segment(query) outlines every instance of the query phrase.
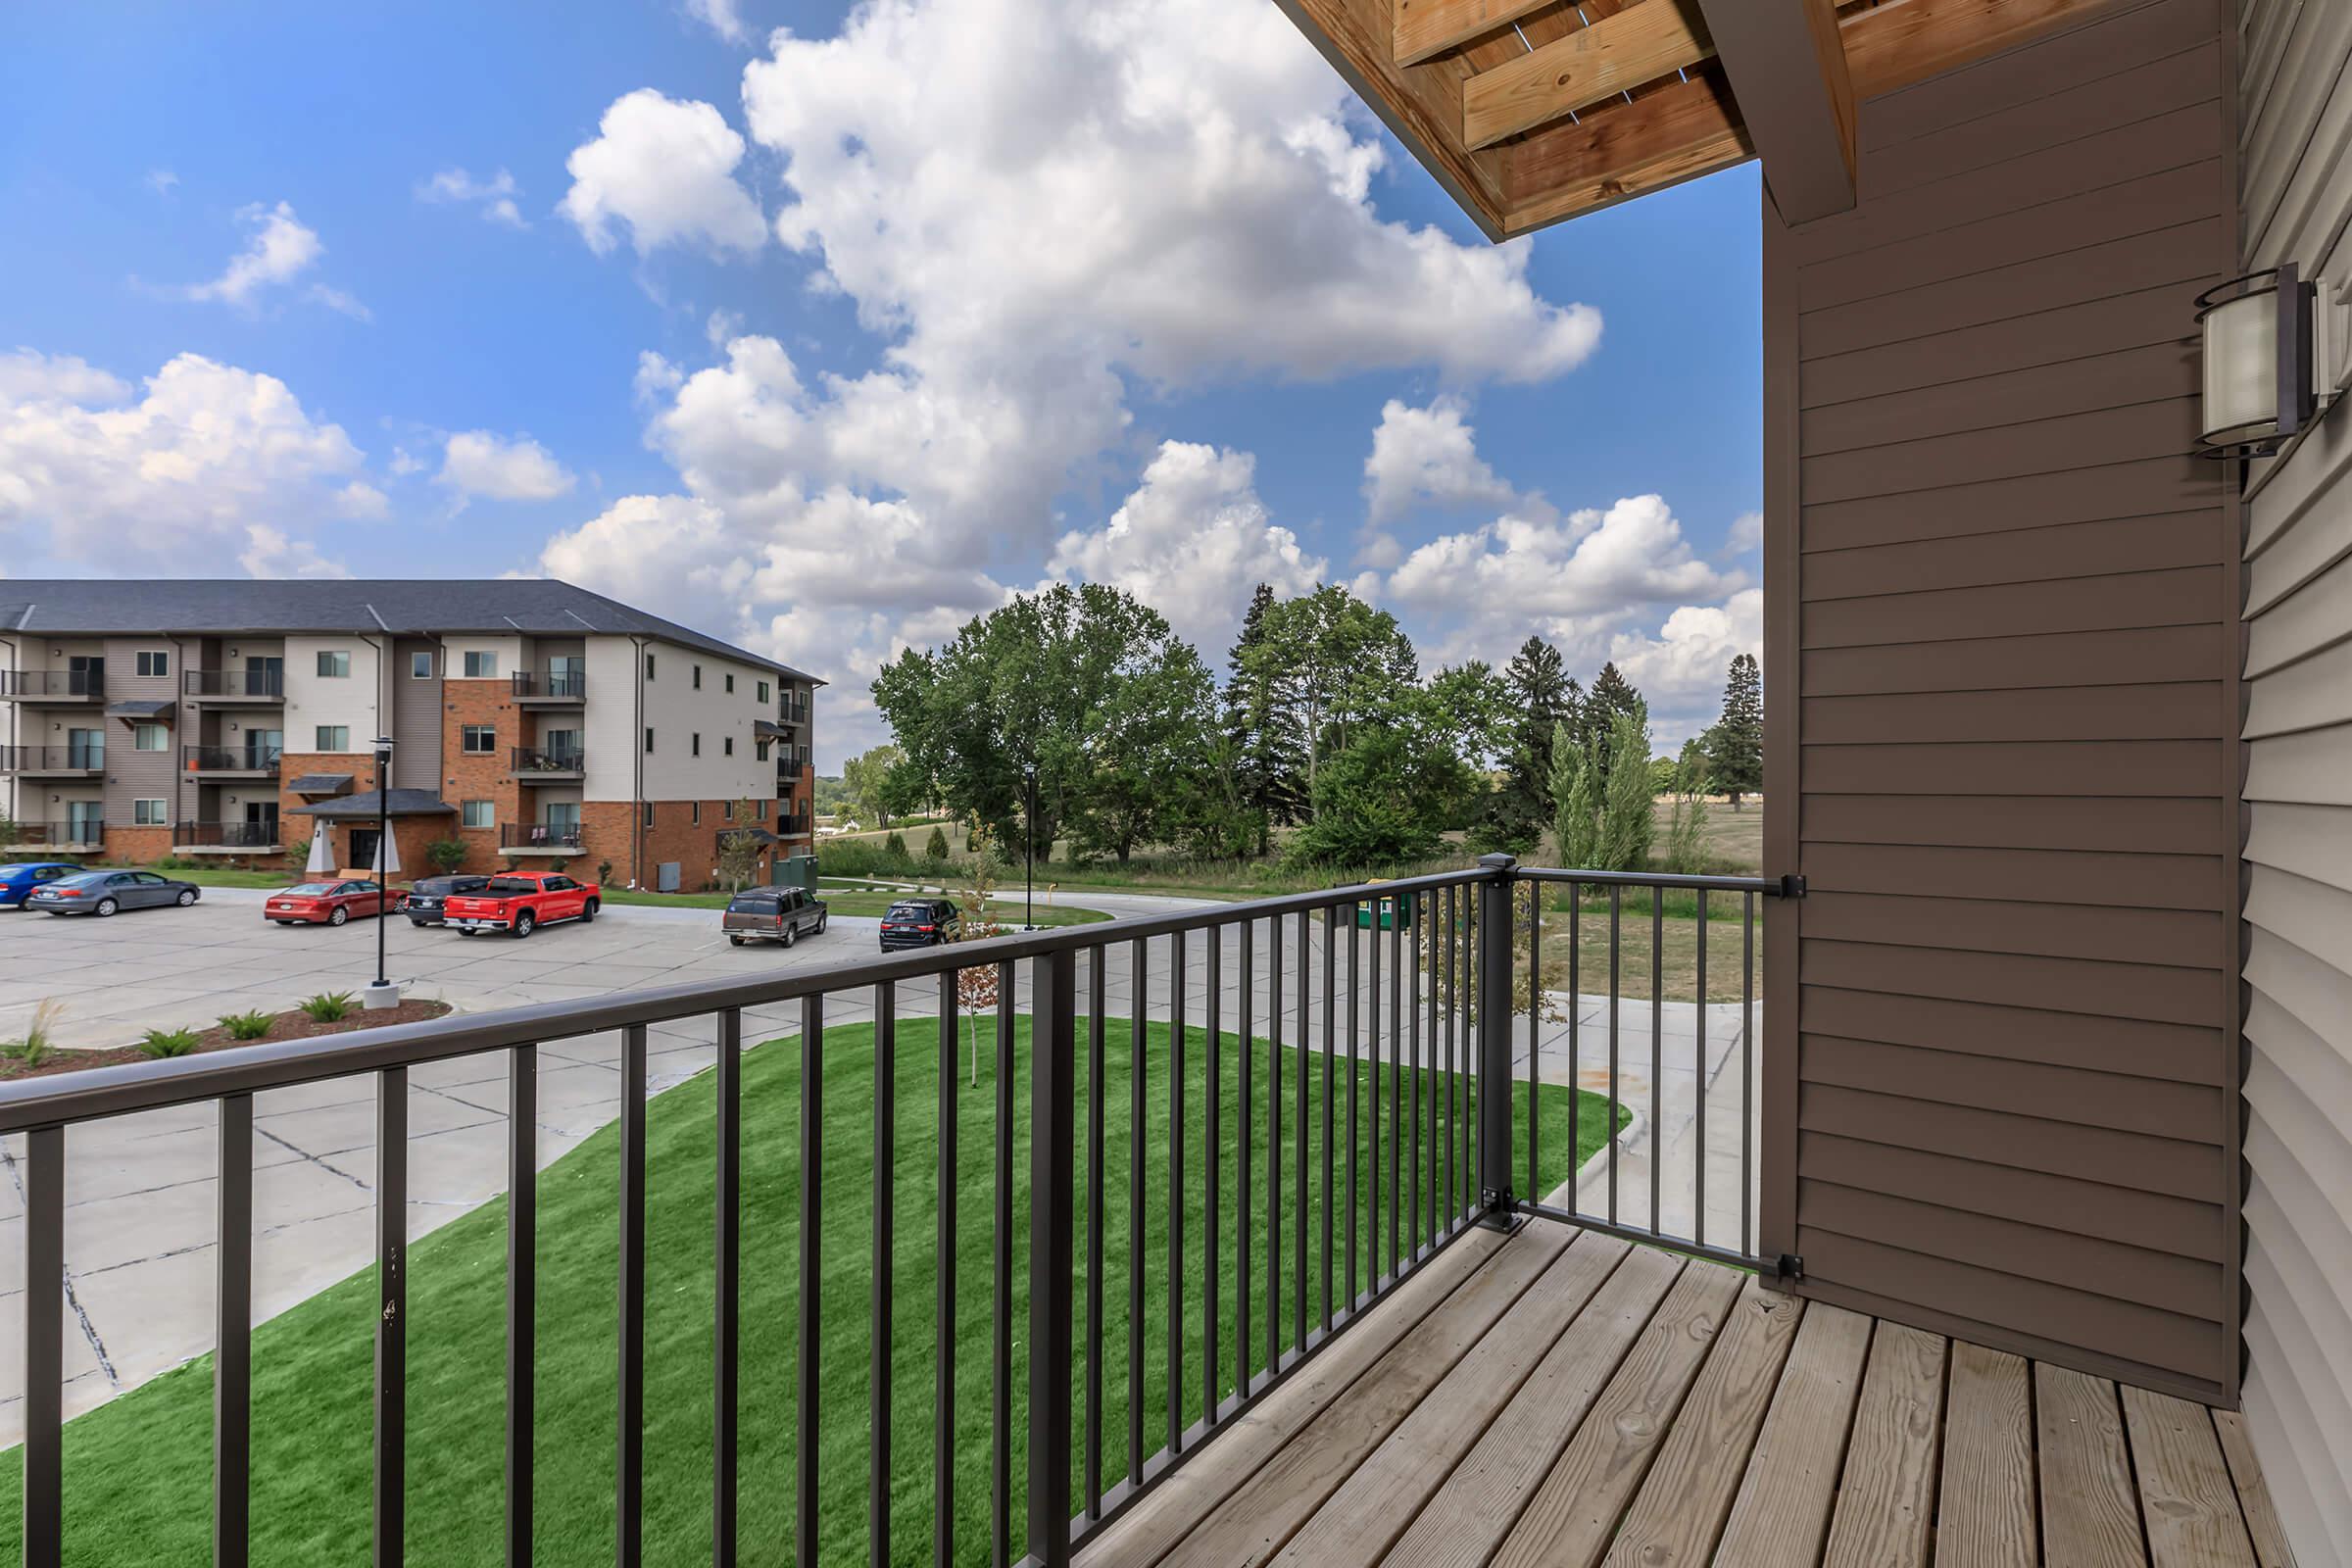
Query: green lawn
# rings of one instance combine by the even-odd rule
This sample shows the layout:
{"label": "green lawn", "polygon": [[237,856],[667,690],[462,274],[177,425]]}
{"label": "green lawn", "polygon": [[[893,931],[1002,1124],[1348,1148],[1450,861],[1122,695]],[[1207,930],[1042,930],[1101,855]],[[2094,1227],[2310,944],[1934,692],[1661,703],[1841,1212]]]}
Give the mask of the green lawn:
{"label": "green lawn", "polygon": [[[408,1560],[437,1565],[496,1564],[503,1504],[502,1448],[505,1202],[498,1199],[418,1242],[410,1253]],[[542,1174],[538,1238],[537,1561],[567,1565],[611,1560],[614,1441],[617,1133],[609,1126]],[[363,1271],[255,1331],[253,1560],[272,1564],[363,1563],[368,1558],[373,1271]],[[650,1103],[645,1558],[662,1564],[709,1561],[713,1128],[709,1072]],[[742,1561],[785,1563],[793,1531],[800,1166],[800,1045],[790,1038],[749,1052],[743,1060]],[[825,1034],[819,1476],[824,1563],[864,1562],[873,1159],[873,1032],[859,1025]],[[209,1561],[212,1368],[206,1357],[69,1424],[64,1445],[68,1563]],[[908,1020],[896,1035],[891,1417],[893,1561],[929,1562],[931,1544],[938,1033],[931,1020]],[[959,1224],[955,1250],[956,1561],[988,1561],[995,1103],[992,1024],[982,1020],[981,1083],[956,1088]],[[1147,1027],[1147,1168],[1142,1197],[1147,1451],[1158,1447],[1165,1425],[1168,1027]],[[1104,1431],[1125,1432],[1130,1024],[1108,1029]],[[1184,1419],[1200,1410],[1206,1036],[1194,1027],[1185,1054]],[[1015,1071],[1012,1430],[1015,1491],[1024,1473],[1026,1069]],[[1233,1367],[1234,1164],[1238,1153],[1239,1051],[1222,1054],[1222,1367]],[[1263,1323],[1264,1114],[1269,1048],[1257,1047],[1252,1330]],[[1545,1190],[1569,1175],[1567,1089],[1544,1088]],[[20,1553],[21,1465],[0,1455],[0,1559]],[[1576,1157],[1596,1150],[1609,1121],[1597,1097],[1584,1096]],[[1320,1171],[1319,1112],[1308,1117],[1310,1170]],[[1311,1224],[1308,1279],[1318,1280],[1320,1224]],[[1298,1057],[1284,1052],[1286,1111]],[[1310,1056],[1308,1082],[1319,1106],[1321,1056]],[[1027,1061],[1026,1019],[1017,1020],[1015,1061]],[[1078,1182],[1086,1182],[1082,1085]],[[1286,1112],[1285,1175],[1298,1129]],[[1105,1458],[1106,1476],[1124,1468],[1123,1446]]]}

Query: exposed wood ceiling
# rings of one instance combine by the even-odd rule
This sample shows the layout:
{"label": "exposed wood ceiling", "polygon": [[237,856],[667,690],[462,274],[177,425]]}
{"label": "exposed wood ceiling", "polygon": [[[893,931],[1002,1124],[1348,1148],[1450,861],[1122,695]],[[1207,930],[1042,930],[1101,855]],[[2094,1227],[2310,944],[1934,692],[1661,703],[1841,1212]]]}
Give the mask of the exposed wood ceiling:
{"label": "exposed wood ceiling", "polygon": [[1855,105],[2132,0],[1276,0],[1492,239],[1499,240],[1761,155],[1771,194],[1793,222],[1840,210],[1853,202]]}

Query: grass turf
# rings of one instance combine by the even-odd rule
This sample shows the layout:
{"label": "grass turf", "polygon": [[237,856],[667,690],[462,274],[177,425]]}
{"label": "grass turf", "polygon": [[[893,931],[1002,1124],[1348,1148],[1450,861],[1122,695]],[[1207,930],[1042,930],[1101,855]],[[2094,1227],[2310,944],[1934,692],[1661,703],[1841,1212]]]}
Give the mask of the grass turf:
{"label": "grass turf", "polygon": [[[443,1565],[498,1563],[502,1512],[506,1201],[499,1198],[416,1243],[409,1254],[407,1560]],[[616,1381],[617,1129],[608,1126],[540,1176],[536,1463],[537,1562],[564,1565],[612,1559]],[[255,1331],[252,1559],[272,1564],[365,1562],[369,1539],[371,1337],[376,1286],[366,1269]],[[713,1159],[712,1075],[707,1072],[650,1102],[644,1529],[648,1563],[710,1560]],[[797,1036],[744,1055],[740,1514],[743,1562],[787,1562],[794,1525],[801,1078]],[[870,1397],[875,1050],[870,1024],[824,1032],[818,1459],[822,1562],[865,1561],[867,1446],[879,1408]],[[208,1356],[73,1421],[65,1433],[66,1562],[84,1565],[209,1561],[212,1371]],[[936,1023],[904,1020],[895,1037],[890,1415],[892,1561],[930,1561],[941,1043]],[[967,1080],[971,1030],[953,1047],[956,1193],[953,1517],[956,1562],[987,1562],[991,1513],[995,1033],[978,1020],[979,1085]],[[1123,1475],[1127,1403],[1132,1024],[1105,1023],[1104,1475]],[[1158,1448],[1167,1426],[1169,1026],[1146,1025],[1141,1252],[1145,1452]],[[1185,1044],[1182,1419],[1200,1413],[1207,1037],[1194,1026]],[[1010,1528],[1021,1532],[1026,1375],[1027,1019],[1014,1026]],[[1235,1359],[1234,1269],[1241,1054],[1228,1035],[1221,1056],[1220,1369],[1229,1388]],[[1250,1360],[1263,1364],[1266,1117],[1272,1051],[1259,1041],[1253,1057],[1254,1152]],[[1543,1190],[1569,1176],[1568,1090],[1544,1086]],[[1080,1019],[1077,1405],[1083,1397],[1087,1022]],[[0,1556],[21,1551],[21,1465],[0,1458]],[[1284,1191],[1294,1192],[1298,1052],[1284,1050]],[[1308,1054],[1308,1168],[1319,1183],[1323,1056]],[[1610,1123],[1598,1096],[1583,1096],[1574,1160],[1596,1150]],[[1320,1320],[1320,1221],[1308,1225],[1309,1310]],[[1334,1058],[1336,1125],[1345,1138],[1347,1058]],[[1518,1083],[1513,1127],[1524,1130],[1527,1085]],[[1285,1209],[1284,1290],[1294,1270]],[[1443,1092],[1445,1076],[1425,1072],[1424,1093]]]}

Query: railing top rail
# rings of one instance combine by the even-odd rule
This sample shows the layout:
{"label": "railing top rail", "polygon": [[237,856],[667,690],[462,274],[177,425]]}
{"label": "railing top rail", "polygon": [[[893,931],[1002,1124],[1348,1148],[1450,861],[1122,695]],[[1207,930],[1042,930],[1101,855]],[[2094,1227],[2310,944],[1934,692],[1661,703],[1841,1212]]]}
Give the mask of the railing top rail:
{"label": "railing top rail", "polygon": [[1790,893],[1789,878],[1587,870],[1519,866],[1513,871],[1516,877],[1532,881],[1730,892],[1754,893],[1777,897]]}
{"label": "railing top rail", "polygon": [[258,1045],[0,1085],[0,1134],[74,1123],[299,1085],[734,1008],[777,1004],[811,996],[936,976],[940,973],[1297,913],[1490,879],[1508,872],[1508,865],[1476,867],[1219,906],[1213,908],[1126,918],[844,962],[771,977],[675,986],[374,1028],[362,1032]]}

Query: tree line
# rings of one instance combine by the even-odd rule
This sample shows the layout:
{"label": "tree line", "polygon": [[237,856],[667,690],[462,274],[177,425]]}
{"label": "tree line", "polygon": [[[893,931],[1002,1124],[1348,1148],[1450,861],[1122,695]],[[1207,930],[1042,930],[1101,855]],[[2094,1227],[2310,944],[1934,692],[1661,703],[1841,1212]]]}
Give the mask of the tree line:
{"label": "tree line", "polygon": [[1474,659],[1422,675],[1415,647],[1395,618],[1335,584],[1286,599],[1260,584],[1219,673],[1150,606],[1114,586],[1056,585],[975,617],[939,649],[908,649],[879,672],[872,694],[897,742],[849,762],[841,792],[878,825],[932,806],[958,816],[1011,855],[1066,837],[1079,857],[1126,859],[1151,847],[1209,859],[1283,855],[1296,862],[1367,867],[1432,857],[1448,830],[1462,830],[1473,849],[1531,854],[1552,828],[1569,864],[1640,864],[1649,853],[1650,801],[1665,789],[1741,795],[1761,788],[1761,691],[1754,659],[1733,661],[1722,720],[1675,760],[1650,759],[1646,703],[1612,662],[1583,687],[1550,643],[1531,635],[1501,671]]}

